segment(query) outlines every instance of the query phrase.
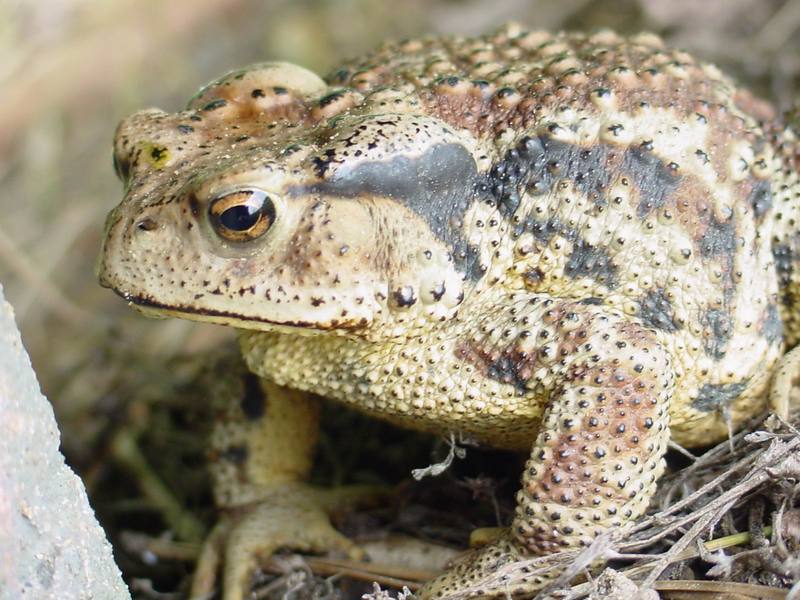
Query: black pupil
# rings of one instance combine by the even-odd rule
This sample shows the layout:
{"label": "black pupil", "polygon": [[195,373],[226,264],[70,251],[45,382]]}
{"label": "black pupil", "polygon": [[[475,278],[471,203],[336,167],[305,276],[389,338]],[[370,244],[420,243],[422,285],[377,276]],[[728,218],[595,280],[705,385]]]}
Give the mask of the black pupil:
{"label": "black pupil", "polygon": [[249,204],[242,204],[228,208],[222,213],[219,218],[221,224],[228,229],[234,231],[245,231],[250,229],[258,222],[260,215],[260,208]]}

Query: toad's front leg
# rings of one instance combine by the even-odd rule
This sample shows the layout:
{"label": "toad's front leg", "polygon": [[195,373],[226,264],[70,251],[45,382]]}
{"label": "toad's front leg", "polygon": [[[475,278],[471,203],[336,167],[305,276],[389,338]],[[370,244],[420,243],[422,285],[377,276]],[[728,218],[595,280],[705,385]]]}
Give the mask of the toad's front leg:
{"label": "toad's front leg", "polygon": [[351,507],[372,503],[384,496],[383,491],[371,486],[356,486],[328,489],[314,487],[305,482],[312,465],[313,453],[318,434],[319,399],[310,394],[282,387],[249,373],[238,357],[223,365],[227,376],[212,384],[209,394],[218,411],[210,445],[211,470],[216,503],[223,510],[223,516],[207,539],[197,565],[190,597],[198,599],[211,597],[218,572],[222,571],[223,600],[241,600],[249,590],[250,580],[260,558],[266,558],[280,548],[317,553],[336,551],[354,558],[363,554],[353,542],[334,529],[329,520],[329,514]]}
{"label": "toad's front leg", "polygon": [[647,507],[664,466],[663,458],[669,437],[669,402],[675,382],[670,360],[651,333],[639,325],[576,304],[550,311],[547,343],[534,348],[526,343],[536,335],[520,336],[511,355],[527,357],[525,368],[540,382],[550,382],[549,403],[522,478],[515,518],[510,529],[497,541],[474,552],[420,591],[424,599],[521,596],[530,595],[560,573],[528,574],[521,571],[513,582],[502,575],[504,567],[515,561],[589,545],[598,534],[640,516]]}

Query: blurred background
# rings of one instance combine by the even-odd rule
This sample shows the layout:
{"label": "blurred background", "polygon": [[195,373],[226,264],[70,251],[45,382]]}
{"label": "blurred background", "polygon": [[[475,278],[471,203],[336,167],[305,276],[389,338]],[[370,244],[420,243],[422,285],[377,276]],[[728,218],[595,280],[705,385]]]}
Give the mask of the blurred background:
{"label": "blurred background", "polygon": [[243,64],[270,59],[290,60],[326,74],[342,59],[357,55],[386,40],[432,33],[477,34],[510,19],[546,29],[592,29],[606,26],[625,33],[648,29],[718,65],[784,110],[800,95],[800,0],[203,0],[50,0],[43,2],[0,0],[0,280],[10,301],[44,391],[54,405],[62,430],[64,451],[94,490],[108,476],[102,463],[120,426],[148,423],[153,399],[168,396],[196,373],[183,358],[222,345],[232,334],[220,328],[175,320],[155,321],[142,318],[112,293],[97,286],[93,271],[106,212],[119,201],[121,189],[111,168],[111,141],[116,123],[127,114],[148,105],[176,111],[205,82]]}

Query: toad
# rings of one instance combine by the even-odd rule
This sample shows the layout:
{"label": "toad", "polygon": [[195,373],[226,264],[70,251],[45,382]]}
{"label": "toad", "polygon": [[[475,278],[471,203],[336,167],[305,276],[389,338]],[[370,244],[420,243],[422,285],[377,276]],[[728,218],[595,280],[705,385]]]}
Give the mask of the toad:
{"label": "toad", "polygon": [[485,581],[505,562],[589,545],[598,534],[642,516],[655,492],[669,439],[690,448],[720,440],[768,405],[785,412],[800,326],[794,300],[800,290],[800,142],[789,123],[717,69],[646,34],[625,38],[610,32],[551,34],[511,25],[483,37],[436,37],[389,44],[323,78],[297,65],[269,62],[234,71],[203,88],[180,113],[144,110],[122,121],[115,138],[115,166],[125,186],[125,199],[108,215],[99,280],[145,314],[212,322],[237,328],[249,373],[213,437],[217,502],[229,511],[204,548],[192,594],[209,594],[221,564],[225,600],[243,599],[258,558],[283,546],[308,551],[339,550],[358,557],[359,549],[330,525],[328,511],[374,493],[361,488],[319,489],[306,483],[316,436],[320,398],[335,401],[399,425],[442,434],[458,434],[490,446],[528,451],[513,521],[501,535],[422,588],[422,598],[523,595],[542,587],[547,577],[533,574],[511,587],[490,587]]}

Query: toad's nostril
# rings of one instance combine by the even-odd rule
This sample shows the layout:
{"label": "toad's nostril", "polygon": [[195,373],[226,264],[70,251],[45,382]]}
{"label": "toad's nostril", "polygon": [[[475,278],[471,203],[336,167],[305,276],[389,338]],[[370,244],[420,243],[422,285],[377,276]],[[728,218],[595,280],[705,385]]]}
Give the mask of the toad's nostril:
{"label": "toad's nostril", "polygon": [[150,218],[142,218],[136,225],[137,229],[144,231],[151,231],[157,228],[157,222]]}

